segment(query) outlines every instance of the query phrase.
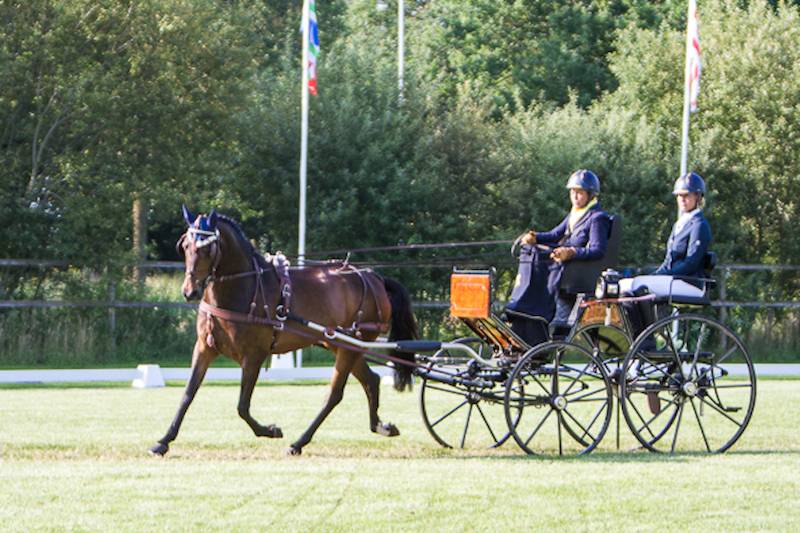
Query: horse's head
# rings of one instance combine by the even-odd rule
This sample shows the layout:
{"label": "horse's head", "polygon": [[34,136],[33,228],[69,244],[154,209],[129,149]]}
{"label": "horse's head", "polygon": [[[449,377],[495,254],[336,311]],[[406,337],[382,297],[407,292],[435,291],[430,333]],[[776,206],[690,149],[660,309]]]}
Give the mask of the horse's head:
{"label": "horse's head", "polygon": [[185,266],[185,277],[182,288],[183,295],[188,301],[200,299],[207,284],[212,277],[220,261],[221,251],[220,233],[217,227],[217,215],[214,208],[208,215],[193,216],[184,204],[182,208],[183,216],[188,226],[187,230],[178,241],[176,247],[179,253],[184,256]]}

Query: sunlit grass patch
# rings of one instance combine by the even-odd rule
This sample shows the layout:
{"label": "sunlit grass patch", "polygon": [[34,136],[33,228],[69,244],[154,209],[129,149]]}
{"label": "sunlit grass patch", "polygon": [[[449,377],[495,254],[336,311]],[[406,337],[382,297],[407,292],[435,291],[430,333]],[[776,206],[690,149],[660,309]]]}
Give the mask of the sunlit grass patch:
{"label": "sunlit grass patch", "polygon": [[348,386],[344,399],[325,422],[301,457],[286,457],[283,450],[309,425],[328,391],[321,385],[258,386],[253,398],[253,413],[260,422],[280,424],[287,438],[280,440],[257,439],[237,416],[238,385],[202,386],[167,457],[151,457],[146,451],[167,429],[183,392],[179,387],[145,390],[117,387],[0,389],[0,523],[9,531],[56,530],[231,530],[330,531],[378,530],[479,531],[563,529],[574,530],[795,530],[800,524],[796,501],[800,486],[795,472],[800,471],[800,441],[794,422],[800,414],[800,381],[768,380],[759,383],[759,398],[751,425],[735,448],[723,455],[690,454],[674,456],[615,450],[609,434],[603,448],[589,456],[565,459],[524,456],[511,441],[499,449],[460,451],[441,448],[428,435],[420,420],[416,394],[398,394],[386,385],[381,390],[381,417],[398,425],[402,435],[388,440],[369,432],[365,394],[355,382]]}

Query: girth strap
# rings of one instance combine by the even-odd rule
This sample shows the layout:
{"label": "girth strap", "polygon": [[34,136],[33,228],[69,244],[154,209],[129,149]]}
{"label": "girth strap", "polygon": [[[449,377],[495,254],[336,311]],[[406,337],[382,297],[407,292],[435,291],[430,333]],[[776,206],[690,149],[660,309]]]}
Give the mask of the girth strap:
{"label": "girth strap", "polygon": [[[358,269],[349,264],[345,261],[341,268],[337,270],[339,273],[350,272],[357,274],[362,286],[361,296],[356,311],[349,327],[338,327],[337,329],[342,332],[355,335],[360,338],[362,331],[372,331],[382,333],[388,332],[389,324],[384,324],[381,309],[376,290],[373,284],[373,278],[374,272],[370,269]],[[364,308],[365,300],[368,294],[371,295],[377,314],[377,322],[362,322],[361,319],[364,314]]]}

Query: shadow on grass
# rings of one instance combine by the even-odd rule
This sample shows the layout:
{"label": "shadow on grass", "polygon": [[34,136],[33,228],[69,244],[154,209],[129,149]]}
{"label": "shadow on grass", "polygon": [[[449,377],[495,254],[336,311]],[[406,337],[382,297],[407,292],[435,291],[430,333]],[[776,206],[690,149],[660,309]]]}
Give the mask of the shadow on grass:
{"label": "shadow on grass", "polygon": [[800,456],[800,450],[754,450],[732,451],[721,454],[711,454],[703,452],[690,452],[671,454],[649,452],[637,449],[625,452],[595,452],[588,455],[580,456],[534,455],[494,455],[471,453],[454,453],[447,458],[466,460],[483,459],[491,461],[540,462],[585,462],[590,464],[603,463],[682,463],[698,459],[706,458],[710,459],[725,456],[742,457],[751,456],[755,457],[774,456],[778,457],[791,456]]}

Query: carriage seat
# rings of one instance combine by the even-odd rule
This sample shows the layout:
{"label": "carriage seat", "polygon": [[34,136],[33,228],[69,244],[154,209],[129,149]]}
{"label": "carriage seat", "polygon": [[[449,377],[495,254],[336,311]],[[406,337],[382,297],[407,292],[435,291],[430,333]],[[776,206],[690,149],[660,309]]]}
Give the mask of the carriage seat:
{"label": "carriage seat", "polygon": [[647,275],[621,279],[619,287],[620,293],[637,294],[646,289],[648,293],[656,295],[656,301],[690,305],[710,305],[709,289],[713,282],[710,278],[711,272],[716,265],[716,254],[710,251],[704,256],[703,267],[706,278],[696,278],[684,276],[660,275]]}

